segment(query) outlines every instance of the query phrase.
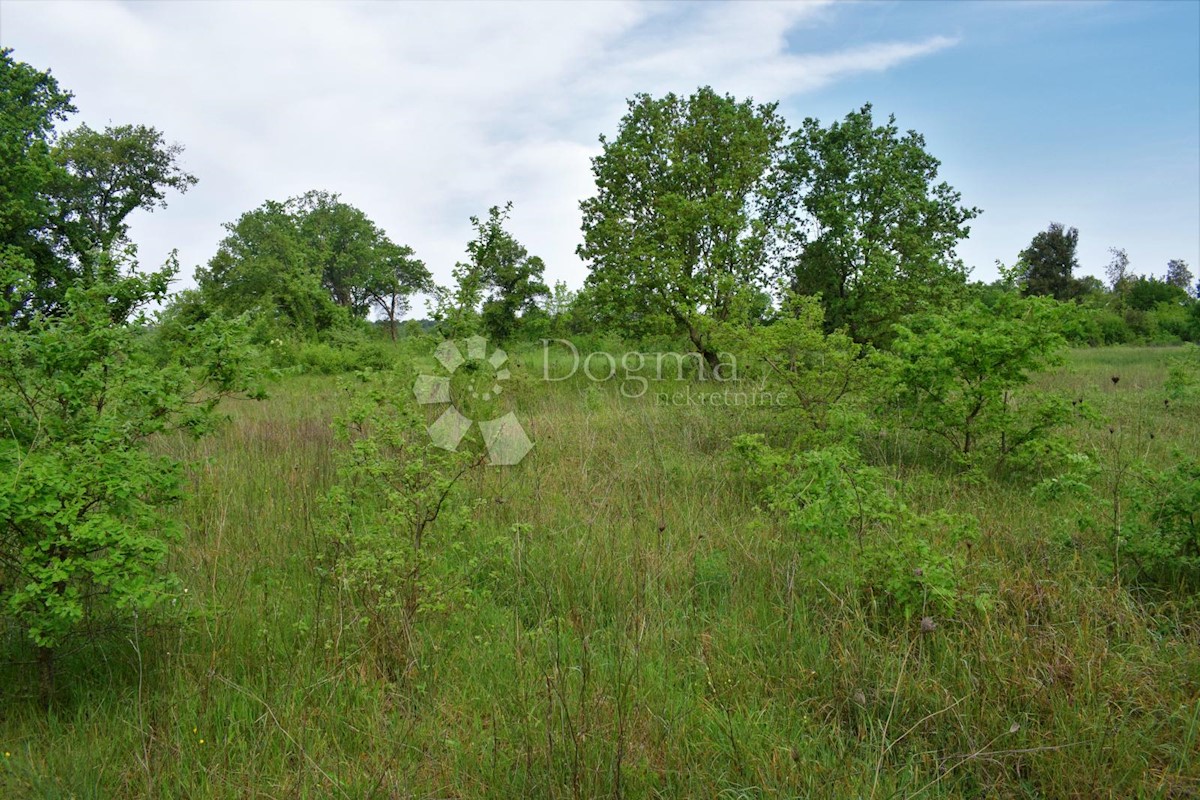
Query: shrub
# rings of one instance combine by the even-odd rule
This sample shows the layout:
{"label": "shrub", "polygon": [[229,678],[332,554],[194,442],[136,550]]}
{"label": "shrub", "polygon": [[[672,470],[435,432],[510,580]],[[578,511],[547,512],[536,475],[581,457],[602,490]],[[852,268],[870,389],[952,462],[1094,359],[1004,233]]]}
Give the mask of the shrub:
{"label": "shrub", "polygon": [[[174,359],[163,361],[163,352],[140,349],[141,320],[129,322],[124,315],[164,297],[171,270],[68,291],[61,316],[34,316],[26,329],[0,328],[0,479],[0,599],[37,650],[45,700],[53,689],[53,653],[89,619],[105,613],[148,611],[172,591],[173,579],[159,568],[178,526],[165,512],[181,495],[179,464],[146,449],[149,439],[175,429],[201,436],[215,425],[217,404],[224,395],[249,390],[250,366],[243,327],[214,317],[180,330]],[[119,313],[111,298],[120,298]]]}
{"label": "shrub", "polygon": [[890,388],[885,397],[905,414],[908,427],[944,438],[963,463],[976,464],[980,453],[993,457],[997,465],[1041,452],[1054,455],[1062,451],[1048,441],[1073,412],[1065,398],[1023,391],[1034,373],[1062,362],[1065,342],[1060,332],[1069,310],[1049,298],[1004,297],[990,309],[977,302],[947,314],[919,316],[898,327],[892,351],[885,359],[890,368]]}
{"label": "shrub", "polygon": [[[850,447],[838,445],[787,455],[768,446],[758,434],[740,437],[735,443],[735,453],[744,467],[762,483],[765,507],[782,518],[789,538],[781,544],[787,557],[798,559],[808,573],[864,596],[869,604],[887,614],[897,614],[907,620],[917,615],[954,614],[964,595],[979,604],[983,599],[967,594],[960,585],[962,558],[955,545],[974,536],[976,523],[972,517],[943,514],[923,515],[916,513],[898,496],[896,484],[885,480],[880,471],[863,465],[857,453]],[[940,549],[932,540],[935,530],[946,546]]]}
{"label": "shrub", "polygon": [[363,374],[352,386],[349,410],[335,421],[335,433],[342,446],[336,457],[336,478],[327,500],[328,515],[324,529],[329,548],[328,563],[340,593],[366,627],[367,641],[388,677],[397,679],[408,662],[414,625],[420,616],[453,603],[455,582],[431,553],[430,535],[434,530],[453,531],[466,522],[466,508],[451,497],[454,487],[470,469],[482,463],[479,457],[466,452],[450,452],[432,445],[425,418],[412,399],[413,376],[394,372],[386,374]]}
{"label": "shrub", "polygon": [[1160,471],[1151,468],[1135,455],[1127,453],[1118,431],[1112,431],[1109,446],[1091,456],[1075,455],[1071,470],[1040,483],[1035,494],[1048,499],[1072,498],[1074,523],[1080,530],[1099,533],[1107,544],[1102,554],[1113,574],[1141,583],[1170,588],[1193,588],[1200,584],[1200,458],[1176,455],[1176,464]]}
{"label": "shrub", "polygon": [[780,401],[772,409],[785,412],[792,435],[802,438],[836,441],[856,411],[862,409],[862,394],[879,377],[867,349],[842,332],[824,333],[824,313],[818,297],[789,296],[777,318],[771,324],[724,328],[716,342],[734,351],[738,358],[737,366],[740,378],[751,384],[756,391],[769,393]]}

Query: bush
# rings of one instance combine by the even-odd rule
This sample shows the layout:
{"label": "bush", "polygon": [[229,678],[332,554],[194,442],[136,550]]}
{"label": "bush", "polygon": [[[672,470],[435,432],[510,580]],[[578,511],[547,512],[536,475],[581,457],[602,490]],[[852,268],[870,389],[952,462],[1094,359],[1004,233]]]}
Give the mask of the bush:
{"label": "bush", "polygon": [[867,357],[871,351],[842,332],[824,333],[824,313],[818,297],[792,296],[787,299],[777,319],[770,324],[724,328],[715,341],[733,351],[738,358],[737,367],[740,378],[759,392],[771,394],[777,402],[774,410],[783,412],[792,434],[800,440],[836,441],[857,412],[865,408],[862,398],[878,376],[874,361]]}
{"label": "bush", "polygon": [[434,531],[453,532],[467,520],[466,507],[451,497],[453,488],[468,471],[482,462],[480,456],[437,448],[431,443],[425,418],[412,399],[413,376],[396,372],[364,375],[348,386],[351,396],[349,411],[335,420],[335,434],[342,446],[336,457],[336,478],[327,500],[328,515],[324,526],[329,574],[335,579],[340,596],[365,626],[366,640],[388,678],[399,678],[408,661],[414,626],[420,616],[450,605],[460,584],[445,573],[447,562],[438,563],[429,537]]}
{"label": "bush", "polygon": [[1139,583],[1192,590],[1200,585],[1200,458],[1176,454],[1176,464],[1160,471],[1151,468],[1138,458],[1125,452],[1127,444],[1114,428],[1107,446],[1091,456],[1075,455],[1071,470],[1039,484],[1034,493],[1046,499],[1073,498],[1072,516],[1079,531],[1099,533],[1107,545],[1102,556],[1112,573]]}
{"label": "bush", "polygon": [[[0,490],[0,600],[38,651],[44,698],[53,690],[53,653],[87,621],[105,614],[130,614],[150,609],[172,592],[173,578],[159,570],[169,543],[178,533],[178,524],[165,512],[181,495],[179,464],[146,449],[150,438],[177,429],[201,436],[216,423],[215,407],[224,395],[248,390],[250,373],[244,327],[213,318],[179,330],[173,359],[143,349],[142,324],[124,319],[132,310],[163,299],[172,270],[68,291],[61,316],[31,318],[27,329],[0,328]],[[117,312],[111,298],[121,298]]]}
{"label": "bush", "polygon": [[1073,408],[1064,398],[1025,391],[1033,373],[1061,363],[1066,342],[1060,332],[1069,309],[1046,297],[1019,298],[1008,296],[989,309],[978,302],[947,314],[919,316],[900,326],[891,353],[884,357],[890,371],[890,389],[886,394],[887,401],[901,410],[910,428],[938,435],[952,447],[958,459],[968,465],[978,463],[981,454],[994,459],[996,464],[1028,462],[1033,454],[1055,455],[1062,451],[1052,441],[1056,429],[1069,419]]}
{"label": "bush", "polygon": [[[984,599],[964,592],[959,581],[964,560],[955,545],[974,536],[978,524],[972,517],[944,514],[918,515],[898,496],[896,483],[886,481],[880,471],[863,465],[856,451],[842,444],[788,455],[769,447],[757,433],[736,439],[734,452],[744,468],[764,485],[762,496],[767,509],[782,517],[789,538],[781,544],[784,557],[798,559],[805,572],[828,584],[836,584],[862,596],[868,605],[887,615],[910,619],[915,616],[953,615],[964,597],[980,605]],[[933,541],[935,531],[946,546],[940,549]]]}

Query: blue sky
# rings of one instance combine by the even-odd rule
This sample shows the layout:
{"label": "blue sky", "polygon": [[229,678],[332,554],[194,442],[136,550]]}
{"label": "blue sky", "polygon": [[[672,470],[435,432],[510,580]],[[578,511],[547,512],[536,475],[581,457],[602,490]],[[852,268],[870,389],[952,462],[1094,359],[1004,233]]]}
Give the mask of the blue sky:
{"label": "blue sky", "polygon": [[1009,264],[1035,233],[1053,221],[1079,227],[1081,271],[1102,276],[1109,246],[1127,248],[1135,271],[1161,275],[1170,257],[1200,265],[1200,1],[1147,1],[763,3],[277,3],[31,2],[0,0],[0,42],[37,67],[48,68],[76,95],[77,121],[152,124],[186,146],[185,162],[201,183],[165,210],[136,217],[133,232],[145,262],[156,263],[177,247],[186,273],[213,255],[223,224],[268,199],[282,199],[315,187],[340,192],[423,258],[443,282],[470,236],[468,216],[513,199],[513,229],[530,250],[546,258],[548,278],[579,286],[587,271],[573,253],[580,236],[578,202],[592,191],[589,159],[598,152],[597,136],[615,131],[626,98],[637,92],[689,92],[700,85],[777,102],[793,125],[810,115],[828,122],[867,102],[921,134],[966,203],[984,209],[959,253],[980,279],[994,279],[997,258]]}
{"label": "blue sky", "polygon": [[783,104],[789,116],[810,115],[825,119],[838,115],[845,104],[861,97],[896,115],[900,126],[924,132],[930,150],[943,161],[943,175],[964,194],[964,201],[984,209],[961,253],[980,278],[993,277],[992,260],[1010,263],[1034,232],[1053,220],[1079,228],[1082,271],[1102,276],[1110,247],[1125,247],[1138,272],[1162,274],[1168,259],[1182,257],[1194,266],[1200,258],[1200,3],[1186,1],[1093,3],[1062,0],[1043,3],[872,3],[834,8],[830,27],[801,29],[788,38],[792,47],[843,46],[887,35],[914,38],[937,34],[956,38],[956,45],[881,74],[855,77]]}

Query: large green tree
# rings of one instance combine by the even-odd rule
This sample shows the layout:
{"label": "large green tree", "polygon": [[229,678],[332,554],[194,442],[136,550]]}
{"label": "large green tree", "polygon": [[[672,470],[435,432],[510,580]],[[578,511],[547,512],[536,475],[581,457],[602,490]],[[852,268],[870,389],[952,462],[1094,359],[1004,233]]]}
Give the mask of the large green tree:
{"label": "large green tree", "polygon": [[489,335],[500,342],[511,338],[517,331],[524,316],[538,308],[538,300],[548,298],[551,292],[544,281],[544,263],[540,257],[530,255],[525,247],[505,228],[512,206],[511,201],[502,208],[495,206],[490,208],[486,219],[472,217],[471,221],[477,236],[467,245],[471,263],[482,278],[486,288],[482,308],[482,322]]}
{"label": "large green tree", "polygon": [[0,318],[1,326],[28,315],[40,290],[51,283],[59,260],[52,243],[50,187],[59,180],[60,167],[53,157],[54,127],[75,111],[70,93],[61,89],[52,75],[15,60],[8,48],[0,51],[0,306],[8,310]]}
{"label": "large green tree", "polygon": [[1065,229],[1061,223],[1051,223],[1047,229],[1036,234],[1027,248],[1020,253],[1017,272],[1025,295],[1051,296],[1060,301],[1070,300],[1078,296],[1082,290],[1080,283],[1072,274],[1079,265],[1076,255],[1079,234],[1076,228]]}
{"label": "large green tree", "polygon": [[778,158],[787,129],[774,104],[760,104],[717,93],[706,86],[687,98],[672,94],[657,99],[643,93],[630,100],[614,139],[601,138],[603,152],[592,161],[597,193],[582,203],[584,241],[577,251],[590,264],[589,301],[604,323],[636,334],[665,324],[686,335],[712,366],[718,362],[711,343],[711,321],[733,320],[765,284],[771,230],[766,193],[769,175]]}
{"label": "large green tree", "polygon": [[178,164],[183,151],[182,145],[167,142],[159,131],[148,126],[122,125],[97,131],[84,124],[60,137],[52,154],[61,167],[58,185],[54,187],[55,223],[71,258],[85,281],[95,280],[104,260],[127,242],[127,217],[137,209],[149,211],[165,206],[168,190],[185,192],[198,181]]}
{"label": "large green tree", "polygon": [[[0,256],[6,276],[0,278],[3,293],[10,300],[18,282],[25,289],[20,303],[9,303],[9,320],[27,320],[34,311],[59,312],[69,288],[103,283],[116,286],[117,270],[132,263],[122,252],[129,249],[127,218],[134,210],[164,207],[168,191],[186,192],[197,180],[179,166],[183,146],[168,143],[160,132],[147,126],[122,125],[96,131],[85,125],[58,136],[54,127],[73,111],[69,94],[60,90],[51,75],[15,61],[7,50],[0,55],[0,109],[3,113],[0,142]],[[128,300],[109,298],[116,305]]]}
{"label": "large green tree", "polygon": [[911,130],[902,136],[892,116],[885,124],[875,125],[870,104],[827,127],[809,117],[793,135],[774,199],[786,219],[780,261],[783,277],[796,293],[821,295],[826,311],[826,325],[833,330],[844,326],[857,341],[880,343],[891,339],[893,326],[904,314],[943,307],[961,292],[967,272],[956,254],[956,245],[970,232],[967,224],[980,210],[962,205],[960,193],[937,179],[940,162],[927,151],[923,135]]}
{"label": "large green tree", "polygon": [[365,318],[373,305],[391,313],[393,323],[406,305],[405,297],[427,286],[428,274],[409,248],[396,245],[364,212],[340,200],[339,195],[313,191],[283,202],[269,201],[226,225],[227,235],[206,267],[196,270],[201,305],[235,314],[253,310],[289,331],[308,337],[337,326],[351,318]]}

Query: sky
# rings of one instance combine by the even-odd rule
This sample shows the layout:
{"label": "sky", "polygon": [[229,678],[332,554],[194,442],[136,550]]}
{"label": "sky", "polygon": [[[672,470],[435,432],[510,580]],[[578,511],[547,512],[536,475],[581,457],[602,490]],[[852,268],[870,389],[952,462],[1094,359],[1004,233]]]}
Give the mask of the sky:
{"label": "sky", "polygon": [[511,231],[546,264],[546,280],[580,287],[588,269],[574,253],[581,238],[579,202],[593,192],[590,159],[600,152],[599,135],[614,135],[628,98],[639,92],[688,94],[701,85],[761,102],[775,101],[793,127],[809,116],[829,123],[866,104],[921,134],[965,204],[983,209],[958,253],[978,280],[990,281],[1051,221],[1079,228],[1081,273],[1102,276],[1112,246],[1127,249],[1135,273],[1162,275],[1169,258],[1200,266],[1200,0],[969,2],[720,3],[546,2],[502,3],[145,2],[0,0],[0,43],[18,59],[52,72],[80,110],[66,125],[147,124],[184,146],[183,164],[200,183],[162,209],[130,218],[143,265],[158,265],[176,248],[183,268],[179,288],[215,253],[226,223],[263,203],[318,189],[337,192],[422,258],[444,284],[472,235],[469,217],[512,200]]}

